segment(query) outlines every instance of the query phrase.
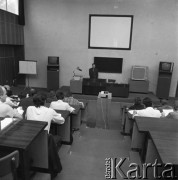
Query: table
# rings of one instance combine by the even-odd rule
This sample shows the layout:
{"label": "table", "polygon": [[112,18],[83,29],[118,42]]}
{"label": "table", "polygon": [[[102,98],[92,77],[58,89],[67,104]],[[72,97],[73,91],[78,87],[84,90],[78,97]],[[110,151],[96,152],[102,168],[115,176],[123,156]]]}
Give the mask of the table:
{"label": "table", "polygon": [[75,129],[79,129],[81,124],[81,106],[79,105],[71,105],[74,109],[75,107],[75,112],[74,110],[71,114],[72,128]]}
{"label": "table", "polygon": [[78,80],[76,80],[72,79],[71,81],[70,79],[70,91],[71,93],[75,93],[82,94],[82,79]]}
{"label": "table", "polygon": [[47,131],[44,130],[47,125],[47,122],[24,120],[20,120],[22,121],[18,121],[14,122],[0,133],[0,147],[1,151],[6,152],[10,152],[16,150],[18,150],[20,155],[20,161],[21,175],[23,180],[29,180],[30,178],[29,174],[30,166],[30,159],[33,159],[32,166],[35,167],[40,167],[48,169],[48,144]]}
{"label": "table", "polygon": [[[157,161],[163,165],[167,165],[165,164],[170,163],[174,166],[175,170],[174,174],[177,176],[178,176],[178,140],[177,142],[178,136],[178,132],[172,132],[162,131],[164,132],[158,131],[149,131],[150,137],[150,138],[148,141],[147,151],[146,154],[146,158],[145,162],[148,163],[154,163],[157,158]],[[164,166],[160,169],[159,167],[159,173],[163,171],[164,170]],[[151,174],[153,174],[152,172]]]}
{"label": "table", "polygon": [[135,121],[133,131],[132,137],[131,148],[132,150],[136,150],[140,151],[141,157],[143,162],[145,160],[146,146],[147,148],[148,138],[148,133],[149,131],[166,132],[177,132],[178,130],[178,121],[174,119],[166,118],[160,118],[142,117],[135,117]]}

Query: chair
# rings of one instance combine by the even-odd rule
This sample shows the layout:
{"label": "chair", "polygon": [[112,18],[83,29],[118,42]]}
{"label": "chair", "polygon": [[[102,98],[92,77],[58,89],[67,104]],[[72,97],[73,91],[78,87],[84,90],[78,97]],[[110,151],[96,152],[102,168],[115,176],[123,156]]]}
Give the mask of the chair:
{"label": "chair", "polygon": [[0,159],[0,179],[5,180],[17,180],[17,176],[16,169],[18,167],[19,163],[19,153],[17,150],[1,158]]}

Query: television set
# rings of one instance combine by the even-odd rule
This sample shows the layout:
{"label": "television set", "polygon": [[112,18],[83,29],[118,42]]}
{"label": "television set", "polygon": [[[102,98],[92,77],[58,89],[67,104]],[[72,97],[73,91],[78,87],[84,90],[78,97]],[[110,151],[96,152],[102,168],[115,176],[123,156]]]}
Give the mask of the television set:
{"label": "television set", "polygon": [[173,62],[160,62],[159,67],[159,71],[161,72],[165,72],[172,73],[174,64]]}
{"label": "television set", "polygon": [[134,80],[147,80],[148,78],[148,67],[146,66],[132,66],[131,75],[131,79]]}
{"label": "television set", "polygon": [[94,61],[95,65],[98,70],[98,72],[109,73],[122,73],[122,70],[123,58],[106,57],[94,57]]}
{"label": "television set", "polygon": [[48,59],[48,65],[59,65],[59,57],[55,56],[49,56]]}

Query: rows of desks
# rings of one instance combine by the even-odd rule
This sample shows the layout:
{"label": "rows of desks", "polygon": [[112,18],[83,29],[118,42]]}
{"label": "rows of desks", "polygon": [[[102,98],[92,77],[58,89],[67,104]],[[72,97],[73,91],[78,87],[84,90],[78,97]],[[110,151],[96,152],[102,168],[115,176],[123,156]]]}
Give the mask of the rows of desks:
{"label": "rows of desks", "polygon": [[[138,151],[140,155],[141,162],[146,164],[150,163],[154,164],[156,160],[163,165],[163,166],[159,173],[161,173],[164,171],[164,167],[167,163],[171,163],[173,165],[174,169],[173,176],[178,176],[178,124],[178,120],[174,119],[166,118],[162,118],[140,117],[136,117],[132,118],[132,113],[127,112],[126,108],[123,113],[124,113],[123,122],[123,133],[126,135],[130,135],[132,140],[131,141],[131,150]],[[149,174],[153,176],[153,171]],[[151,176],[151,179],[155,177]]]}
{"label": "rows of desks", "polygon": [[[14,121],[2,131],[0,133],[0,146],[1,152],[9,153],[15,150],[19,150],[21,166],[20,167],[21,176],[23,180],[30,180],[30,169],[32,168],[33,170],[37,169],[43,172],[48,172],[49,169],[48,164],[48,131],[44,130],[47,125],[47,122],[24,120],[20,120]],[[62,138],[62,144],[72,144],[73,140],[72,135],[72,128],[79,128],[81,123],[81,119],[82,111],[87,110],[82,108],[79,106],[74,106],[75,110],[71,115],[69,111],[55,110],[59,113],[64,117],[65,123],[60,125],[53,122],[51,125],[52,132],[56,135],[60,135]],[[87,101],[84,101],[85,109],[87,105]]]}

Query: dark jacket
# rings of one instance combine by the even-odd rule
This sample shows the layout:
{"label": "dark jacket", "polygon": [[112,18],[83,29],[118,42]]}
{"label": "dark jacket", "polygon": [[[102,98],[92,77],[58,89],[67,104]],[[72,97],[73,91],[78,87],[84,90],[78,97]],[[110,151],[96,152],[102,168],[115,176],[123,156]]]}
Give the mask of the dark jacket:
{"label": "dark jacket", "polygon": [[91,68],[90,67],[89,72],[90,79],[97,79],[98,77],[98,72],[97,68]]}

